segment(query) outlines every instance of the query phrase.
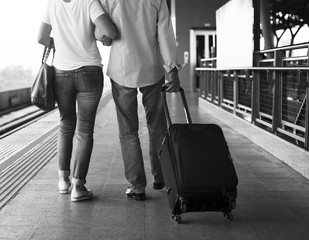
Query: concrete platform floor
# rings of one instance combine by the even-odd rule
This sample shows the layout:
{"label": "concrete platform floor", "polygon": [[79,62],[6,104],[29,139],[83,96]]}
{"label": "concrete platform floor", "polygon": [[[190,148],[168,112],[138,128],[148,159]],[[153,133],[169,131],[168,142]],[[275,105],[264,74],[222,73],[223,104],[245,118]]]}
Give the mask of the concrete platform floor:
{"label": "concrete platform floor", "polygon": [[[101,240],[172,240],[176,239],[183,240],[271,240],[302,240],[309,239],[309,181],[277,159],[233,130],[233,126],[224,125],[210,113],[198,107],[197,95],[186,93],[193,121],[206,123],[211,122],[219,124],[223,129],[232,154],[239,179],[237,205],[233,213],[235,219],[231,222],[224,218],[222,213],[216,212],[186,213],[182,215],[183,220],[181,224],[177,224],[171,218],[165,190],[156,191],[151,188],[152,181],[150,172],[147,142],[147,129],[143,114],[143,108],[139,105],[140,119],[140,137],[144,152],[146,170],[149,183],[146,190],[147,200],[142,202],[127,199],[124,194],[128,184],[124,177],[118,138],[118,129],[113,101],[109,101],[98,113],[95,131],[95,143],[86,186],[94,191],[94,200],[79,202],[70,202],[70,195],[59,195],[57,187],[57,163],[56,158],[52,159],[19,193],[15,198],[0,211],[0,239],[30,239],[47,240],[52,239]],[[179,96],[172,94],[167,97],[174,122],[184,121]]]}

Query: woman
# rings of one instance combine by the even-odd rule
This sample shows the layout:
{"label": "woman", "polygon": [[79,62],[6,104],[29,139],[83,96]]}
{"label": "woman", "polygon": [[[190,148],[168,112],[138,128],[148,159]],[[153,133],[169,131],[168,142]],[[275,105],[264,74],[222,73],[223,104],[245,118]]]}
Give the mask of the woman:
{"label": "woman", "polygon": [[[71,184],[70,177],[70,164],[73,146],[73,137],[76,129],[76,135],[77,143],[73,167],[71,201],[80,201],[93,198],[93,193],[84,186],[86,182],[86,178],[93,146],[93,133],[97,108],[102,94],[103,86],[103,78],[101,58],[96,42],[96,38],[101,39],[107,38],[114,39],[116,35],[116,30],[109,18],[102,8],[98,0],[49,0],[39,31],[38,42],[48,47],[53,41],[56,50],[53,64],[55,68],[55,88],[56,98],[60,114],[60,126],[58,140],[58,158],[59,192],[63,194],[68,193]],[[51,39],[51,32],[53,36]]]}

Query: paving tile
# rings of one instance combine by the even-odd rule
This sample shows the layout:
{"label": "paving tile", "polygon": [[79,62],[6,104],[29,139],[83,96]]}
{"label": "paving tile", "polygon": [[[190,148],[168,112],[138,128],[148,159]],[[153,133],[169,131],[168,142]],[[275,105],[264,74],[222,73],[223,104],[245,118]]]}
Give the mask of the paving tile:
{"label": "paving tile", "polygon": [[62,240],[67,239],[65,240],[82,239],[91,239],[87,237],[90,235],[91,229],[89,226],[82,226],[82,225],[74,227],[65,225],[61,226],[55,226],[57,227],[51,226],[45,226],[37,228],[33,235],[30,239],[43,240]]}
{"label": "paving tile", "polygon": [[27,214],[12,215],[8,215],[4,214],[1,216],[0,227],[0,232],[1,234],[1,229],[6,226],[6,227],[11,226],[15,226],[18,230],[19,226],[27,226],[29,227],[38,225],[42,220],[45,217],[44,214],[38,215],[35,214],[31,215]]}
{"label": "paving tile", "polygon": [[94,220],[93,227],[99,227],[101,226],[113,228],[131,228],[131,232],[132,231],[140,229],[144,230],[145,217],[144,210],[144,204],[140,203],[138,207],[137,206],[133,207],[122,206],[112,207],[112,206],[97,208],[96,215],[94,216]]}
{"label": "paving tile", "polygon": [[115,240],[123,239],[130,240],[143,240],[147,239],[144,234],[144,229],[142,229],[138,231],[129,227],[117,227],[119,226],[111,227],[106,227],[102,221],[102,226],[100,227],[96,227],[92,228],[88,239],[98,240],[102,239]]}
{"label": "paving tile", "polygon": [[[165,190],[157,191],[153,190],[148,153],[148,141],[147,130],[142,106],[139,106],[140,120],[140,134],[148,184],[146,190],[147,200],[140,202],[126,198],[125,191],[128,185],[124,176],[118,136],[118,129],[113,101],[108,102],[98,113],[95,129],[95,141],[86,186],[94,191],[94,199],[82,202],[70,202],[70,194],[59,194],[57,187],[58,180],[57,173],[57,158],[55,157],[23,188],[15,198],[0,211],[0,240],[19,239],[30,239],[47,240],[51,239],[98,240],[117,240],[121,239],[130,240],[172,240],[176,239],[185,240],[263,240],[267,239],[278,240],[292,239],[299,240],[307,239],[309,235],[309,181],[292,169],[232,129],[233,126],[224,125],[211,113],[198,108],[197,97],[190,94],[188,102],[191,114],[197,122],[217,123],[223,128],[235,165],[239,180],[237,206],[233,211],[234,221],[228,221],[221,212],[182,213],[182,224],[177,224],[171,217],[171,212]],[[182,106],[178,104],[179,98],[169,100],[173,106],[170,110],[176,113],[171,115],[175,121],[184,121]]]}
{"label": "paving tile", "polygon": [[26,240],[31,239],[31,238],[34,233],[36,229],[35,227],[27,226],[21,225],[23,226],[10,225],[12,226],[0,226],[0,239],[3,240]]}

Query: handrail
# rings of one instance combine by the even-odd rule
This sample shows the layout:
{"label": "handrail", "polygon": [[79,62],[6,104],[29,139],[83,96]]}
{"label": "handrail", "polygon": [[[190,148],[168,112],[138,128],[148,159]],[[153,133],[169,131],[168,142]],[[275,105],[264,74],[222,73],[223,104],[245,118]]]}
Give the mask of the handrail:
{"label": "handrail", "polygon": [[8,89],[0,90],[0,95],[2,93],[13,92],[23,90],[31,89],[31,87],[22,87],[20,88]]}
{"label": "handrail", "polygon": [[201,61],[210,61],[217,60],[217,57],[213,57],[211,58],[205,58],[199,60]]}
{"label": "handrail", "polygon": [[309,46],[309,42],[305,42],[307,43],[302,43],[293,45],[289,45],[275,48],[267,49],[263,50],[255,51],[255,53],[266,53],[278,51],[291,50],[299,49],[304,48]]}
{"label": "handrail", "polygon": [[309,71],[309,67],[305,66],[297,66],[293,67],[242,67],[224,68],[217,68],[199,67],[195,68],[195,70],[200,71],[206,70],[217,71],[225,71],[232,70],[230,71],[237,70],[264,70],[269,71],[267,70],[276,71],[288,70],[286,71],[293,70],[302,70]]}
{"label": "handrail", "polygon": [[282,58],[282,61],[290,61],[303,60],[307,60],[308,58],[308,56],[298,56],[296,57],[286,57]]}

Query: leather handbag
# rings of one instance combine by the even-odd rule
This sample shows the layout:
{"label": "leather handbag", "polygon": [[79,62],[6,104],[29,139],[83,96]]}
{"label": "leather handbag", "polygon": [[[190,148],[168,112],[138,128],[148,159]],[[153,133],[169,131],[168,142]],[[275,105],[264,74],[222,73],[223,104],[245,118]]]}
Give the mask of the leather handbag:
{"label": "leather handbag", "polygon": [[45,47],[44,50],[42,60],[42,64],[35,79],[31,88],[31,101],[34,105],[43,110],[48,111],[53,110],[55,107],[55,102],[54,81],[55,73],[53,64],[49,65],[46,62],[50,53],[51,49],[53,49],[53,55],[52,64],[53,62],[55,52],[54,48],[50,47]]}

